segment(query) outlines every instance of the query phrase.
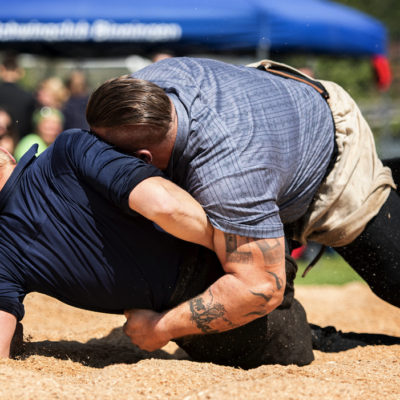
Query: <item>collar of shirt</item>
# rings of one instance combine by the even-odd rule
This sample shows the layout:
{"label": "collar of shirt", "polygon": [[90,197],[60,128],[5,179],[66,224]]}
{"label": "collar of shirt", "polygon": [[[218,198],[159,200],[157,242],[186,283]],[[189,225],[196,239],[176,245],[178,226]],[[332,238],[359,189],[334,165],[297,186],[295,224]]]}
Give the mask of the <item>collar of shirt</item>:
{"label": "collar of shirt", "polygon": [[9,198],[17,187],[23,175],[26,170],[36,159],[36,154],[38,150],[38,146],[39,145],[35,144],[28,150],[17,165],[2,189],[0,192],[0,214],[6,205]]}
{"label": "collar of shirt", "polygon": [[169,179],[174,181],[174,173],[178,164],[181,159],[187,144],[189,133],[189,117],[186,109],[179,99],[175,94],[171,93],[166,93],[173,103],[174,104],[178,120],[178,126],[176,138],[172,154],[167,168],[164,172]]}

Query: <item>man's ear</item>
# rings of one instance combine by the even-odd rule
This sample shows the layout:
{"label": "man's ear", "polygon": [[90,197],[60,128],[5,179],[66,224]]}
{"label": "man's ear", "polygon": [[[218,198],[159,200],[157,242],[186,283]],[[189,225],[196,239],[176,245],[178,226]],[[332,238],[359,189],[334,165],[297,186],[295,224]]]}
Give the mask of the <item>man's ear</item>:
{"label": "man's ear", "polygon": [[138,158],[145,162],[147,164],[152,164],[153,158],[153,157],[150,151],[146,149],[143,149],[135,151],[134,155]]}

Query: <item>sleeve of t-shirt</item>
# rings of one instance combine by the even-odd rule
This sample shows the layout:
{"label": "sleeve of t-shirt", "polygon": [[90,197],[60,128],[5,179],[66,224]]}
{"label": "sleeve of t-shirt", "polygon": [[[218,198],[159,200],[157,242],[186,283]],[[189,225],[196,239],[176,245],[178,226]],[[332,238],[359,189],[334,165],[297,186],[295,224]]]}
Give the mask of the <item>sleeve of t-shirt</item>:
{"label": "sleeve of t-shirt", "polygon": [[14,315],[19,322],[23,319],[25,312],[22,302],[25,296],[21,287],[17,283],[13,281],[12,277],[7,269],[4,269],[2,265],[0,265],[0,310]]}
{"label": "sleeve of t-shirt", "polygon": [[162,172],[152,165],[149,165],[134,157],[123,153],[113,146],[106,143],[90,132],[73,129],[65,132],[59,136],[54,144],[53,153],[53,157],[55,169],[66,168],[61,166],[67,158],[70,167],[76,170],[80,177],[94,189],[100,193],[108,200],[128,213],[132,215],[132,211],[129,206],[129,196],[131,192],[139,183],[148,178],[158,176],[164,177]]}

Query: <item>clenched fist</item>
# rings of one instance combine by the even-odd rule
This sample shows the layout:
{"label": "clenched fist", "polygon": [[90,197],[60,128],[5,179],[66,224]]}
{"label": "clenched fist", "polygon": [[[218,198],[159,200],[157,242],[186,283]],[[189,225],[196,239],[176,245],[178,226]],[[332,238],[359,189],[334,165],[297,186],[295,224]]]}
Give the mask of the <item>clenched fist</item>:
{"label": "clenched fist", "polygon": [[150,310],[133,309],[131,310],[125,310],[124,314],[127,320],[123,327],[124,333],[130,337],[132,343],[138,346],[140,349],[148,351],[154,351],[166,345],[170,339],[160,326],[160,319],[164,315]]}

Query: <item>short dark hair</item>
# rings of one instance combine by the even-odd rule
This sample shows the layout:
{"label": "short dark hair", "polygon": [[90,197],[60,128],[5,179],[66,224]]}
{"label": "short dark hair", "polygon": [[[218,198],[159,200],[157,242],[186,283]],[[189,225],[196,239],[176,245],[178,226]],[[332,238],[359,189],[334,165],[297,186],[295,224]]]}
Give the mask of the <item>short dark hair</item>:
{"label": "short dark hair", "polygon": [[14,71],[18,69],[17,56],[16,54],[12,53],[6,53],[2,61],[2,64],[7,71]]}
{"label": "short dark hair", "polygon": [[127,75],[118,78],[110,79],[94,90],[90,97],[86,110],[86,118],[89,125],[93,128],[112,128],[127,125],[137,125],[141,132],[147,132],[148,139],[140,138],[141,143],[146,142],[150,144],[161,142],[169,130],[170,125],[172,121],[171,116],[171,105],[170,100],[162,88],[150,82],[143,80],[135,79]]}

